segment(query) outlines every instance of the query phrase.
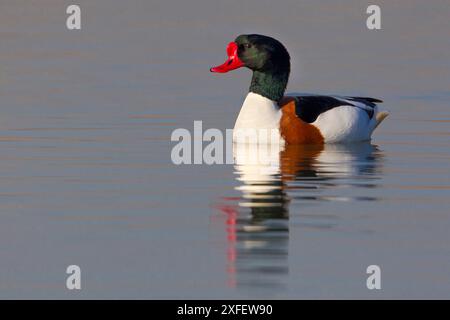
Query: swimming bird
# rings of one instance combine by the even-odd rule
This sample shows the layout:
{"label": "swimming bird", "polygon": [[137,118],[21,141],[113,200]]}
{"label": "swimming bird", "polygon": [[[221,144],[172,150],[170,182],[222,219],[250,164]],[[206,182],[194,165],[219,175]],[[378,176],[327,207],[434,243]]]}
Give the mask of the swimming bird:
{"label": "swimming bird", "polygon": [[273,131],[282,143],[298,144],[344,143],[370,140],[373,132],[382,121],[388,116],[388,112],[379,111],[377,104],[383,102],[378,99],[367,97],[312,95],[298,94],[284,95],[291,70],[289,53],[283,44],[272,37],[257,34],[240,35],[227,46],[228,59],[221,65],[211,68],[210,72],[223,73],[242,67],[248,67],[253,73],[250,87],[235,124],[233,138],[236,139],[236,132],[251,129],[261,129]]}

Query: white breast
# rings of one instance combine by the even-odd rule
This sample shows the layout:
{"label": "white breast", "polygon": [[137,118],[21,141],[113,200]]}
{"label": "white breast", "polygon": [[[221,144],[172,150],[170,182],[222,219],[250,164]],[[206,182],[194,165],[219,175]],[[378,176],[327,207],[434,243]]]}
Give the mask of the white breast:
{"label": "white breast", "polygon": [[234,126],[233,137],[235,141],[239,140],[239,136],[246,135],[257,134],[259,143],[278,143],[282,142],[279,132],[279,123],[281,116],[281,112],[277,104],[273,101],[258,94],[251,92],[249,92],[242,106]]}
{"label": "white breast", "polygon": [[278,128],[279,122],[281,115],[279,108],[275,102],[258,94],[251,92],[249,92],[242,106],[234,127],[235,129],[260,128],[270,129],[274,128]]}

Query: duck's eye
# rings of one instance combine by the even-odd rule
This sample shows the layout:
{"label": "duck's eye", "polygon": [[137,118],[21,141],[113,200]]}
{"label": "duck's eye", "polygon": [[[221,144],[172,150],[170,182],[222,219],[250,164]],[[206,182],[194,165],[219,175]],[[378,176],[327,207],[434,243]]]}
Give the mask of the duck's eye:
{"label": "duck's eye", "polygon": [[245,49],[251,48],[252,45],[249,43],[245,43],[243,44],[244,48],[247,48]]}

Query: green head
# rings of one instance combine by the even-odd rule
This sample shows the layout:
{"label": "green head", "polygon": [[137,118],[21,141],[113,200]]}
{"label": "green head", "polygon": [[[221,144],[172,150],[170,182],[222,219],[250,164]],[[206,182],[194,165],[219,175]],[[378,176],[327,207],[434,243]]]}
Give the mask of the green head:
{"label": "green head", "polygon": [[277,102],[282,98],[287,85],[290,71],[290,57],[285,47],[277,39],[262,35],[253,34],[249,35],[241,35],[228,45],[227,51],[229,58],[225,63],[217,67],[211,69],[212,72],[224,73],[237,68],[245,66],[253,71],[253,75],[251,85],[249,91],[259,94],[272,100]]}

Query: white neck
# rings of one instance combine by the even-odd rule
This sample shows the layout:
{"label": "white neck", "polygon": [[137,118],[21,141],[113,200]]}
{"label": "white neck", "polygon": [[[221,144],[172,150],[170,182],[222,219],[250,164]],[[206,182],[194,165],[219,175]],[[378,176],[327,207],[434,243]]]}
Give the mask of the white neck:
{"label": "white neck", "polygon": [[240,112],[236,121],[234,129],[279,129],[279,121],[281,116],[281,112],[276,102],[255,93],[249,92],[241,108]]}

